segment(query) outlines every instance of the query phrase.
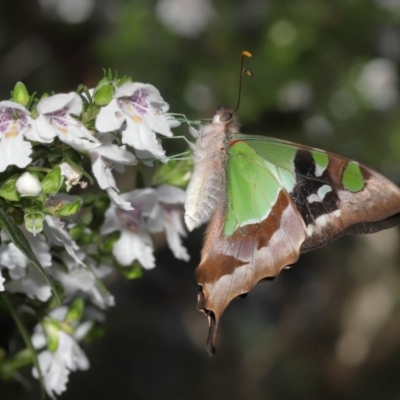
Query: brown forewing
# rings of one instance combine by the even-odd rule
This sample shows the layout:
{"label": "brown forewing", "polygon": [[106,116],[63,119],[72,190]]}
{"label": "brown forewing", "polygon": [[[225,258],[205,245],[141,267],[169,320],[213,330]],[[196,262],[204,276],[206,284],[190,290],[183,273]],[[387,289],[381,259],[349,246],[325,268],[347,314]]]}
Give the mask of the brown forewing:
{"label": "brown forewing", "polygon": [[305,225],[291,198],[285,191],[281,190],[277,200],[267,218],[259,223],[246,225],[239,228],[231,237],[225,237],[224,232],[226,205],[221,204],[213,216],[208,228],[202,254],[201,262],[196,271],[197,282],[201,287],[198,300],[198,309],[204,312],[208,316],[210,325],[208,341],[208,349],[211,354],[215,351],[215,336],[219,320],[226,307],[234,298],[250,291],[260,279],[276,276],[282,268],[293,263],[298,259],[300,248],[306,237]]}

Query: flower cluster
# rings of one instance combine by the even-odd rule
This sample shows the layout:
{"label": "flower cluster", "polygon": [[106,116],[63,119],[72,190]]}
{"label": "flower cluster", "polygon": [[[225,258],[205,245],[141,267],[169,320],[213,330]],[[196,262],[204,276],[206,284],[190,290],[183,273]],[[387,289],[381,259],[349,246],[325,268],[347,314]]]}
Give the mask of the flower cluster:
{"label": "flower cluster", "polygon": [[[82,86],[75,92],[43,96],[39,99],[29,95],[24,85],[19,83],[15,86],[11,100],[0,101],[0,305],[11,314],[25,339],[28,350],[21,350],[19,356],[28,354],[28,362],[33,363],[33,375],[38,378],[49,396],[54,398],[65,390],[70,371],[89,369],[89,362],[78,343],[101,323],[101,310],[114,305],[114,298],[108,291],[104,282],[116,270],[129,278],[140,277],[142,269],[155,268],[153,233],[164,232],[169,246],[176,258],[188,261],[189,256],[181,240],[187,233],[182,225],[181,210],[185,198],[185,178],[175,176],[167,165],[168,158],[159,137],[172,137],[171,129],[181,124],[168,111],[169,107],[154,86],[108,75],[92,91]],[[155,166],[153,184],[143,188],[120,192],[112,172],[122,172],[126,166],[140,165]],[[22,363],[14,364],[15,356],[1,359],[0,365],[13,375]],[[162,170],[173,179],[164,179]],[[36,326],[25,322],[32,321],[33,314]],[[87,188],[96,188],[96,195]],[[74,188],[75,196],[68,193]]]}

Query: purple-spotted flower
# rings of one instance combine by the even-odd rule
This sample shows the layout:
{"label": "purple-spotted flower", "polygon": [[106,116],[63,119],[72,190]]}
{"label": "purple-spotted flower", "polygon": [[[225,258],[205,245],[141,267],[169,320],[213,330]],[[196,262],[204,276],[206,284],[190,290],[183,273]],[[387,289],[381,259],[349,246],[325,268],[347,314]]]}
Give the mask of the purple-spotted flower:
{"label": "purple-spotted flower", "polygon": [[30,156],[32,152],[32,144],[24,139],[25,138],[32,140],[32,119],[29,112],[21,105],[12,101],[0,101],[0,172],[3,172],[10,165],[15,165],[20,168],[26,167],[32,160]]}
{"label": "purple-spotted flower", "polygon": [[152,212],[148,221],[148,227],[151,232],[158,232],[165,231],[167,242],[175,257],[187,261],[191,258],[182,244],[181,238],[186,236],[186,231],[182,222],[182,206],[185,200],[185,191],[176,187],[168,185],[161,185],[155,189],[158,196],[158,202]]}
{"label": "purple-spotted flower", "polygon": [[113,249],[113,254],[118,262],[124,266],[130,266],[136,259],[145,269],[152,269],[155,265],[155,261],[153,253],[153,244],[146,225],[146,220],[151,214],[158,200],[157,192],[153,189],[149,188],[134,190],[120,195],[125,201],[129,201],[134,210],[124,210],[112,204],[105,214],[105,220],[101,230],[101,234],[107,234],[117,230],[121,232],[120,238],[115,243]]}
{"label": "purple-spotted flower", "polygon": [[153,85],[140,83],[125,83],[116,90],[113,100],[106,106],[101,109],[96,119],[96,129],[100,132],[111,132],[120,129],[125,121],[126,125],[122,131],[122,143],[129,145],[138,151],[137,155],[142,158],[144,154],[166,161],[165,153],[159,141],[156,137],[156,133],[169,137],[172,137],[171,127],[175,127],[179,125],[178,121],[172,117],[165,114],[169,110],[169,105],[164,101],[159,92]]}
{"label": "purple-spotted flower", "polygon": [[81,122],[74,118],[71,114],[78,115],[82,112],[83,106],[82,100],[78,94],[74,92],[58,94],[43,99],[38,103],[37,108],[38,116],[35,120],[35,130],[39,138],[43,141],[47,140],[52,141],[55,137],[79,151],[84,151],[99,146],[99,142]]}

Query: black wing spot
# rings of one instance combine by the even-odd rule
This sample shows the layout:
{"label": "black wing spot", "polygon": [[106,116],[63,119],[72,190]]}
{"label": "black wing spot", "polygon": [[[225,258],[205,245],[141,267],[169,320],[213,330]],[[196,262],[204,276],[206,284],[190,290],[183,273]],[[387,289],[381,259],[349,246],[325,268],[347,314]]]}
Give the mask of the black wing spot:
{"label": "black wing spot", "polygon": [[[299,149],[296,154],[294,162],[296,177],[296,184],[291,193],[291,195],[306,225],[312,224],[319,217],[323,215],[329,214],[335,211],[339,208],[340,200],[335,190],[327,168],[318,178],[315,174],[316,168],[314,160],[310,151]],[[330,192],[326,193],[322,201],[309,202],[308,197],[314,194],[317,195],[319,189],[328,184],[332,189]]]}

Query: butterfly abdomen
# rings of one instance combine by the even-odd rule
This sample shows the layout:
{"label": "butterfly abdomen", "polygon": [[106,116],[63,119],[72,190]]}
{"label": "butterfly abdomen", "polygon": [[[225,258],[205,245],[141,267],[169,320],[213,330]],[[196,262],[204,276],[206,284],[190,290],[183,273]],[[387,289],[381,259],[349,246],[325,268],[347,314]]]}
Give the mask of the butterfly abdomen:
{"label": "butterfly abdomen", "polygon": [[209,221],[219,203],[226,201],[226,170],[225,165],[227,156],[226,147],[229,141],[226,134],[224,123],[214,123],[205,126],[201,132],[194,146],[193,156],[194,170],[189,184],[187,189],[185,205],[185,222],[189,231]]}

